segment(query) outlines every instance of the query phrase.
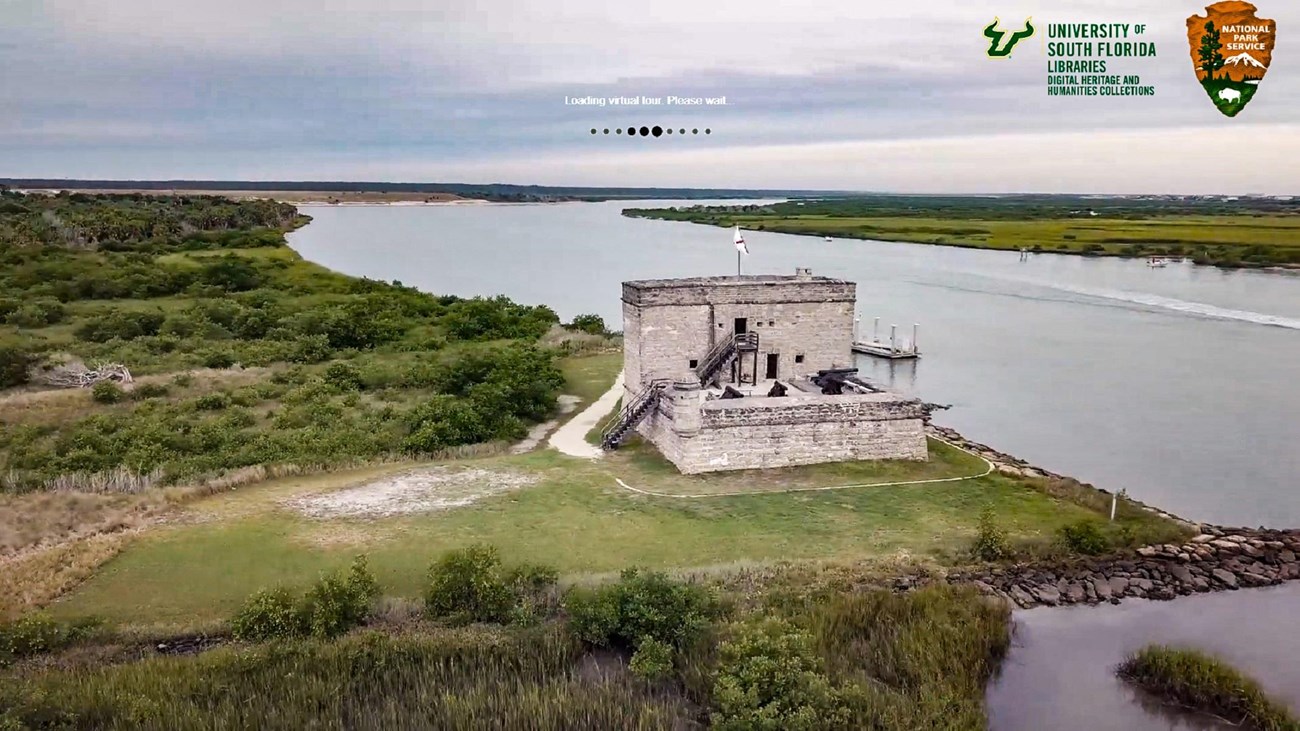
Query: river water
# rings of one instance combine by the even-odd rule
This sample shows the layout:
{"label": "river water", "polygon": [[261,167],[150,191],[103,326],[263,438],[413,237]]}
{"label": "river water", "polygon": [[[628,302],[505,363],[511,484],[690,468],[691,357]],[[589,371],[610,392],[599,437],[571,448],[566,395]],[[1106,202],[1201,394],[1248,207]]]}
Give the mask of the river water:
{"label": "river water", "polygon": [[[1193,520],[1230,525],[1300,527],[1300,278],[1269,272],[1227,271],[1181,264],[1153,270],[1143,261],[1038,255],[1022,262],[1016,253],[748,232],[748,273],[793,273],[795,266],[858,282],[858,309],[868,333],[876,316],[910,338],[911,323],[921,323],[921,361],[894,363],[858,357],[863,373],[898,390],[953,407],[935,421],[1040,466],[1129,494]],[[621,208],[678,203],[614,202],[534,205],[372,206],[307,206],[315,221],[290,236],[291,244],[308,259],[349,274],[402,282],[432,292],[467,296],[503,294],[523,303],[551,305],[564,319],[595,312],[619,329],[621,282],[627,279],[734,274],[735,254],[727,229],[625,218]],[[1042,609],[1016,613],[1016,643],[988,697],[992,727],[1001,731],[1040,729],[1217,729],[1211,719],[1171,711],[1115,681],[1112,668],[1129,652],[1150,641],[1186,642],[1225,654],[1294,706],[1300,708],[1300,634],[1291,630],[1300,602],[1300,583],[1286,587],[1092,608]]]}
{"label": "river water", "polygon": [[1300,645],[1294,631],[1296,613],[1300,606],[1300,581],[1279,586],[1238,592],[1195,595],[1169,602],[1132,601],[1095,607],[1041,608],[1017,612],[1013,649],[988,693],[989,725],[999,731],[1085,730],[1114,731],[1235,728],[1207,717],[1174,709],[1118,680],[1113,671],[1126,655],[1152,642],[1189,646],[1209,651],[1250,672],[1272,696],[1289,701],[1293,709],[1300,711],[1300,662],[1295,661]]}
{"label": "river water", "polygon": [[[864,373],[894,388],[953,408],[936,416],[936,421],[1037,465],[1134,496],[1187,518],[1230,525],[1300,526],[1300,276],[1177,265],[1152,270],[1144,261],[1037,255],[1022,263],[1016,253],[748,232],[747,273],[792,273],[797,265],[858,282],[858,308],[867,332],[876,316],[910,338],[911,323],[920,323],[921,361],[899,363],[859,358]],[[731,232],[710,226],[623,218],[622,207],[677,204],[612,202],[523,205],[382,206],[308,206],[314,222],[290,236],[292,245],[308,259],[345,273],[403,282],[431,292],[463,295],[504,294],[527,304],[549,304],[564,318],[593,311],[619,329],[622,280],[735,273]]]}

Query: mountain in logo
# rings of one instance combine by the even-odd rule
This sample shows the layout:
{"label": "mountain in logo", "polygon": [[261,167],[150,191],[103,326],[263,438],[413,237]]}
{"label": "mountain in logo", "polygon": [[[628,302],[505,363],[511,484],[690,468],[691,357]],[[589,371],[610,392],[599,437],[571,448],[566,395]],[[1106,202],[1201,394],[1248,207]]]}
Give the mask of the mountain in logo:
{"label": "mountain in logo", "polygon": [[1242,53],[1229,57],[1225,61],[1225,66],[1242,64],[1257,67],[1263,69],[1267,68],[1264,64],[1260,62],[1248,53],[1242,51]]}
{"label": "mountain in logo", "polygon": [[[1191,57],[1198,80],[1220,112],[1230,117],[1236,116],[1252,99],[1270,64],[1276,37],[1276,21],[1256,16],[1257,7],[1241,0],[1227,0],[1207,6],[1205,16],[1193,15],[1186,20]],[[1232,54],[1225,58],[1224,51]]]}

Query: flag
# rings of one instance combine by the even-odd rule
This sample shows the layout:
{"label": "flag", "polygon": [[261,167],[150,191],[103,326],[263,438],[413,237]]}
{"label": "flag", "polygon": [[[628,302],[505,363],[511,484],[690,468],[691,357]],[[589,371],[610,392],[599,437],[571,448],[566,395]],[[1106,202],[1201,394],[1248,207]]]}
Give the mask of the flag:
{"label": "flag", "polygon": [[738,226],[736,226],[734,232],[734,244],[737,251],[746,255],[750,253]]}

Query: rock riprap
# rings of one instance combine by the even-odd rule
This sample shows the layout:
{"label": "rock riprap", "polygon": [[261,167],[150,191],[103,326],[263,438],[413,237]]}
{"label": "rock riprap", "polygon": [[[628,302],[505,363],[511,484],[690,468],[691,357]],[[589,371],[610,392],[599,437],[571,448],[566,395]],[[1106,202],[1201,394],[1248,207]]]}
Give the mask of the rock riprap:
{"label": "rock riprap", "polygon": [[1118,556],[1082,559],[1052,564],[1015,564],[955,572],[946,577],[949,583],[972,583],[985,594],[1002,597],[1022,608],[1079,604],[1118,603],[1124,598],[1166,600],[1189,594],[1273,585],[1300,578],[1300,530],[1236,529],[1203,526],[1203,532],[1182,545],[1152,545]]}

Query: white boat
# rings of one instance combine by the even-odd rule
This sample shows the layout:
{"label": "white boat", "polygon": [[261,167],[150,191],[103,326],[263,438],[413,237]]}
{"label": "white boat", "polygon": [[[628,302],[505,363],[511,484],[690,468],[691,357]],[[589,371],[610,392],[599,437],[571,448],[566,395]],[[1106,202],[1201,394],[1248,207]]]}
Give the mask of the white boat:
{"label": "white boat", "polygon": [[1151,268],[1162,268],[1166,267],[1168,263],[1165,259],[1157,257],[1152,257],[1148,259],[1148,266]]}
{"label": "white boat", "polygon": [[833,241],[832,237],[828,236],[825,236],[824,239],[827,242],[831,242]]}

